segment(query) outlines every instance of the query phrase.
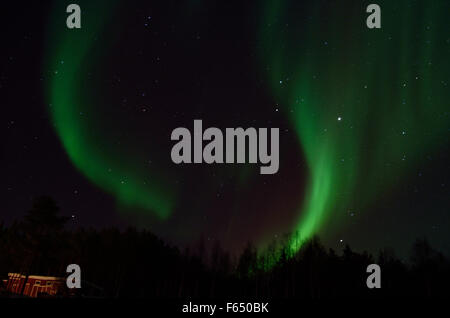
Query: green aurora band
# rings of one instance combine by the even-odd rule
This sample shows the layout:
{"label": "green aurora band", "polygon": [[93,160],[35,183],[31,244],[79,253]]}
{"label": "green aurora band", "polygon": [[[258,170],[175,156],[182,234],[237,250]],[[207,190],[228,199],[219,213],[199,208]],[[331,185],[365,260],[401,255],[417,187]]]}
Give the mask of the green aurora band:
{"label": "green aurora band", "polygon": [[309,179],[304,201],[299,209],[299,218],[293,230],[301,237],[291,238],[289,245],[292,253],[296,252],[305,240],[322,231],[342,230],[343,211],[354,210],[359,211],[381,199],[404,179],[407,172],[426,159],[426,152],[431,153],[443,144],[448,145],[449,118],[448,114],[449,40],[448,20],[449,2],[376,1],[381,6],[382,28],[370,30],[365,26],[367,2],[351,2],[311,1],[307,4],[296,1],[267,0],[265,6],[260,32],[261,62],[266,71],[275,100],[291,120],[306,158],[309,171]]}
{"label": "green aurora band", "polygon": [[[116,197],[119,204],[128,207],[135,207],[152,211],[161,219],[166,219],[170,214],[173,205],[172,194],[166,190],[162,190],[163,186],[156,176],[151,183],[142,181],[145,172],[139,169],[137,165],[123,163],[123,155],[113,149],[105,150],[107,137],[101,138],[100,120],[95,120],[87,115],[96,107],[92,107],[91,96],[85,96],[88,89],[82,85],[86,75],[87,62],[91,57],[96,38],[101,33],[114,6],[112,2],[95,3],[85,3],[81,5],[83,9],[82,28],[70,30],[65,27],[65,15],[60,14],[65,11],[64,4],[56,5],[53,30],[61,30],[57,32],[51,32],[54,46],[48,50],[52,53],[47,68],[51,70],[49,89],[50,111],[56,131],[70,159],[80,172],[94,184]],[[106,51],[103,47],[100,51]]]}

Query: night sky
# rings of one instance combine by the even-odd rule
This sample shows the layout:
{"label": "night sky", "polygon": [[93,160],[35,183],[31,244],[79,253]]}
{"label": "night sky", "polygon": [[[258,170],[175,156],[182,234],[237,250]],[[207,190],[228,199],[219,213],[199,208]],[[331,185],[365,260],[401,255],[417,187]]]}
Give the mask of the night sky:
{"label": "night sky", "polygon": [[[5,4],[2,9],[2,45],[0,65],[0,88],[2,143],[1,219],[8,223],[23,216],[37,195],[50,195],[57,201],[63,214],[71,216],[71,226],[120,227],[135,226],[148,229],[171,243],[181,246],[195,242],[202,236],[207,241],[219,240],[230,251],[240,251],[250,239],[259,247],[286,233],[297,231],[304,239],[318,233],[326,245],[339,250],[347,243],[357,250],[375,251],[386,246],[394,248],[403,258],[416,238],[427,237],[434,247],[450,256],[449,142],[450,130],[449,103],[450,1],[375,1],[382,9],[382,29],[368,29],[365,24],[368,1],[198,1],[61,1],[24,4]],[[204,127],[280,128],[280,168],[276,175],[259,174],[260,164],[174,164],[169,156],[174,142],[169,139],[173,128],[184,127],[193,130],[194,119],[202,119]],[[66,6],[71,3],[79,4],[82,11],[82,29],[66,28]],[[294,242],[289,242],[294,250],[300,246]]]}

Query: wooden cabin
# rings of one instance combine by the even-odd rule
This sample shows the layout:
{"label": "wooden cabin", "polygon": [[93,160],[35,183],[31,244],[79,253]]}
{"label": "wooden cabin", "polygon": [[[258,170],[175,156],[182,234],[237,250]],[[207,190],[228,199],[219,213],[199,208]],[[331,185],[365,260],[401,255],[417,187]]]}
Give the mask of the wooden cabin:
{"label": "wooden cabin", "polygon": [[35,298],[41,296],[54,296],[61,292],[66,286],[65,282],[65,278],[61,277],[45,276],[30,275],[28,278],[24,275],[17,273],[8,273],[8,279],[6,283],[6,290],[11,293]]}

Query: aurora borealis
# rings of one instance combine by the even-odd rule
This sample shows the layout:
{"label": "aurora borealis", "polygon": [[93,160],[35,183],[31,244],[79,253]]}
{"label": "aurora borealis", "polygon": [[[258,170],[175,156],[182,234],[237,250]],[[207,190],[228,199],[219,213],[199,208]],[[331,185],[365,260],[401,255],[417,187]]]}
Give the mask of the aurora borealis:
{"label": "aurora borealis", "polygon": [[[128,205],[134,205],[154,211],[160,218],[166,218],[170,212],[171,198],[162,190],[151,180],[149,185],[137,179],[142,172],[129,166],[124,166],[111,158],[120,155],[114,152],[107,154],[96,147],[95,137],[85,132],[99,123],[92,122],[79,115],[90,107],[89,102],[82,98],[79,93],[81,79],[77,69],[82,67],[83,60],[92,44],[94,34],[102,28],[102,19],[95,20],[89,20],[91,27],[88,32],[83,32],[69,36],[65,34],[61,44],[55,46],[55,56],[51,58],[52,62],[51,68],[55,70],[50,83],[50,108],[57,131],[66,150],[68,155],[76,167],[88,178],[94,183],[115,196],[120,203]],[[100,16],[106,13],[97,11],[95,16]],[[102,7],[93,6],[93,10],[98,10]]]}
{"label": "aurora borealis", "polygon": [[[7,115],[8,131],[12,131],[26,118],[20,132],[10,133],[5,164],[9,169],[5,196],[12,212],[17,204],[40,191],[51,193],[83,224],[96,226],[131,225],[147,228],[169,241],[183,246],[195,242],[201,235],[208,241],[219,240],[228,250],[239,251],[250,240],[262,247],[285,233],[297,232],[301,239],[288,242],[295,252],[303,240],[317,234],[330,246],[340,247],[348,242],[359,249],[375,249],[388,244],[402,249],[415,236],[430,236],[444,251],[450,251],[450,242],[445,232],[450,223],[448,212],[449,78],[450,29],[446,16],[450,9],[448,1],[375,1],[382,9],[382,29],[369,29],[365,26],[367,1],[283,1],[267,0],[242,2],[192,1],[157,3],[98,1],[79,1],[82,11],[82,29],[70,30],[65,27],[67,1],[54,2],[35,23],[40,25],[25,50],[3,53],[14,57],[2,77],[17,79],[5,104],[16,100],[34,109],[32,116],[25,116],[12,106]],[[207,127],[280,127],[280,170],[275,176],[259,176],[259,166],[242,164],[175,166],[170,158],[170,132],[177,127],[190,127],[195,119],[201,119]],[[21,94],[20,75],[33,74],[31,94]],[[21,149],[28,139],[42,144]],[[26,50],[38,52],[32,59],[25,55]],[[28,32],[26,27],[17,25],[17,32]],[[21,60],[25,71],[15,72]]]}
{"label": "aurora borealis", "polygon": [[[274,94],[295,128],[306,156],[310,175],[306,197],[297,226],[297,231],[307,238],[317,232],[328,218],[333,218],[333,224],[339,224],[340,219],[329,214],[344,209],[361,210],[403,179],[408,172],[424,160],[423,153],[436,150],[436,136],[448,135],[448,62],[448,27],[445,20],[445,5],[441,3],[430,5],[408,1],[398,1],[394,4],[385,2],[377,2],[380,6],[391,9],[383,11],[383,27],[379,31],[362,28],[364,17],[354,12],[364,6],[347,7],[336,3],[316,2],[313,6],[295,2],[267,1],[261,33],[263,40],[263,61],[267,67]],[[317,21],[302,30],[299,16],[305,11],[309,12],[308,19]],[[361,186],[366,190],[360,193]],[[314,36],[319,31],[320,37]]]}

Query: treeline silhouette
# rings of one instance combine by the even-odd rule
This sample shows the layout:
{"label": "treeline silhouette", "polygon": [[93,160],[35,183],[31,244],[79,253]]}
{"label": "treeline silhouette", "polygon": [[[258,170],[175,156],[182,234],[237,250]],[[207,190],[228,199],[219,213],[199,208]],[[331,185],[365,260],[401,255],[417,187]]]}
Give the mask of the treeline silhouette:
{"label": "treeline silhouette", "polygon": [[[425,239],[417,240],[412,247],[410,261],[406,263],[398,259],[391,249],[383,249],[375,256],[366,252],[356,253],[347,245],[341,255],[323,246],[317,236],[307,241],[298,252],[292,254],[287,243],[288,237],[271,243],[265,250],[258,251],[250,242],[238,258],[233,258],[221,246],[217,240],[210,249],[206,249],[203,240],[194,248],[182,251],[165,243],[149,231],[130,228],[124,231],[113,228],[99,230],[89,229],[68,229],[66,225],[69,218],[61,216],[54,200],[48,196],[35,199],[32,207],[23,220],[15,222],[9,226],[0,223],[0,278],[6,279],[8,271],[31,275],[66,276],[66,265],[74,263],[81,266],[83,284],[79,296],[184,298],[191,297],[221,298],[240,297],[293,298],[392,297],[449,297],[450,267],[448,259],[433,249]],[[366,267],[373,262],[381,266],[381,289],[368,289],[366,285]]]}

